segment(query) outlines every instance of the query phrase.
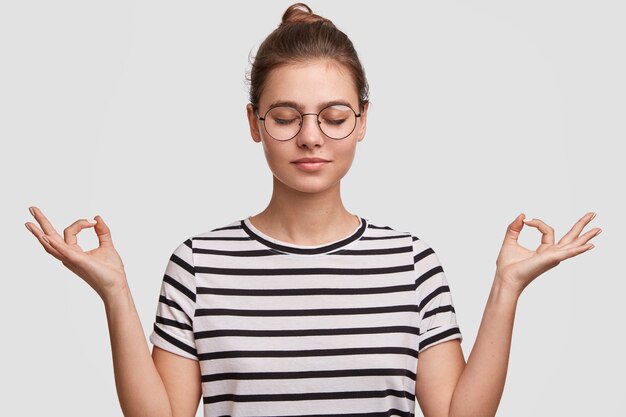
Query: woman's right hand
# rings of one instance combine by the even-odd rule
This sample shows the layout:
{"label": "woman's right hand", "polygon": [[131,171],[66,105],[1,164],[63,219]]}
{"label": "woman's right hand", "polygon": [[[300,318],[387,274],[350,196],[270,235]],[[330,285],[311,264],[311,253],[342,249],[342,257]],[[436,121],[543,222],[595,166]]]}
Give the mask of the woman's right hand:
{"label": "woman's right hand", "polygon": [[[26,227],[39,241],[47,252],[59,260],[70,270],[80,277],[97,292],[104,302],[107,297],[127,288],[127,282],[123,262],[113,245],[109,228],[99,215],[94,218],[96,222],[92,223],[85,219],[77,220],[65,229],[62,238],[38,207],[30,207],[31,213],[41,227],[41,229],[31,222],[26,222]],[[85,252],[77,243],[77,235],[83,228],[94,227],[99,241],[99,247]]]}

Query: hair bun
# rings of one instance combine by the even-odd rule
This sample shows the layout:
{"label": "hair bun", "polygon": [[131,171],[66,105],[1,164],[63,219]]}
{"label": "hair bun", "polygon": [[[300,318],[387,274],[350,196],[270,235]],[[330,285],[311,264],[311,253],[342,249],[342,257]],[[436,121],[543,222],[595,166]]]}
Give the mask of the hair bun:
{"label": "hair bun", "polygon": [[325,22],[330,22],[329,20],[323,17],[313,13],[311,8],[307,5],[303,3],[295,3],[288,7],[282,17],[282,24],[303,23],[312,23],[320,21]]}

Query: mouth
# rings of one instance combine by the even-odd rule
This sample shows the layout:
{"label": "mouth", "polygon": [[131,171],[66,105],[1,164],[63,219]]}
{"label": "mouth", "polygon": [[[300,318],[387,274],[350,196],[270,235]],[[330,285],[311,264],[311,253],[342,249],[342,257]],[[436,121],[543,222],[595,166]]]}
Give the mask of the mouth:
{"label": "mouth", "polygon": [[330,161],[318,158],[305,158],[291,162],[300,168],[309,171],[316,170],[321,168],[325,165],[329,163]]}
{"label": "mouth", "polygon": [[310,163],[325,162],[329,162],[328,160],[321,158],[301,158],[292,162],[295,163]]}

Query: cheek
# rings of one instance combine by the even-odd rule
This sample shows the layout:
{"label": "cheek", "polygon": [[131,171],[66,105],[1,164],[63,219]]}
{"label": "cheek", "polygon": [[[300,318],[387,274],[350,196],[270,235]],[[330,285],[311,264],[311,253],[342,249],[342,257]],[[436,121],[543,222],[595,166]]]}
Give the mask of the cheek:
{"label": "cheek", "polygon": [[262,141],[265,157],[268,164],[271,168],[279,167],[284,163],[287,158],[286,153],[281,147],[280,143],[269,142],[264,138]]}
{"label": "cheek", "polygon": [[262,139],[261,141],[265,156],[268,158],[270,157],[271,151],[266,143],[265,139]]}
{"label": "cheek", "polygon": [[356,149],[356,139],[350,143],[346,143],[345,146],[338,147],[336,154],[338,159],[344,164],[350,165],[355,155]]}
{"label": "cheek", "polygon": [[275,155],[279,154],[280,152],[278,145],[281,145],[278,143],[276,143],[276,141],[270,138],[264,137],[262,137],[261,141],[266,158],[275,158],[274,154]]}

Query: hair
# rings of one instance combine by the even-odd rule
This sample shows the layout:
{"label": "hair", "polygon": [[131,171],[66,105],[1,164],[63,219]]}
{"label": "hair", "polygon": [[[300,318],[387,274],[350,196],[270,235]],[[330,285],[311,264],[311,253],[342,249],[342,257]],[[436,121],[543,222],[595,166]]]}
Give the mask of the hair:
{"label": "hair", "polygon": [[267,79],[272,70],[283,65],[303,63],[310,60],[319,59],[330,59],[347,69],[353,79],[359,98],[359,110],[363,111],[365,105],[369,100],[369,88],[363,67],[351,40],[328,19],[313,13],[310,7],[303,3],[295,3],[288,7],[283,15],[281,24],[267,36],[258,48],[256,56],[250,60],[251,70],[245,77],[249,85],[249,100],[256,110]]}

